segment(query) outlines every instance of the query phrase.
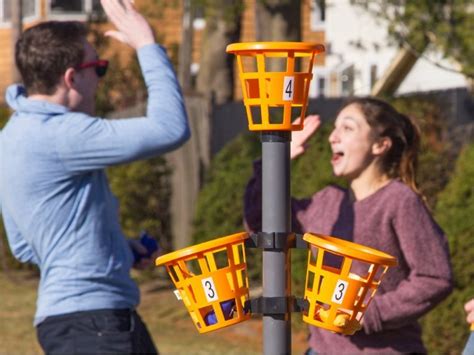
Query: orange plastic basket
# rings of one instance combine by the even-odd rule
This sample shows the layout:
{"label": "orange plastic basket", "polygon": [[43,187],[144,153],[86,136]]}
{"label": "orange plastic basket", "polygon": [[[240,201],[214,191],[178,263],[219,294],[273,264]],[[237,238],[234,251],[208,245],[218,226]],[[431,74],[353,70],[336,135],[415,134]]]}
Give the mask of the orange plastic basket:
{"label": "orange plastic basket", "polygon": [[311,247],[308,254],[308,263],[304,297],[309,303],[309,310],[303,314],[303,320],[307,323],[329,330],[347,335],[351,335],[358,330],[361,321],[366,310],[375,294],[380,283],[388,268],[397,265],[396,258],[377,250],[351,242],[333,237],[307,233],[302,237]]}
{"label": "orange plastic basket", "polygon": [[176,251],[160,257],[156,261],[157,266],[165,265],[169,274],[177,289],[177,297],[182,299],[197,329],[201,334],[239,323],[250,318],[250,313],[244,310],[245,303],[249,298],[249,293],[244,242],[248,237],[248,233],[242,232],[203,243]]}
{"label": "orange plastic basket", "polygon": [[[303,127],[307,104],[307,100],[315,55],[324,52],[324,46],[320,44],[299,42],[251,42],[247,43],[235,43],[227,46],[226,51],[236,55],[243,95],[243,99],[246,110],[250,131],[281,130],[301,130]],[[285,60],[285,70],[278,72],[272,71],[272,64],[278,61]],[[303,117],[298,125],[292,123],[293,114]],[[309,59],[306,66],[296,60],[305,58]],[[249,60],[253,68],[249,69],[245,64]],[[302,65],[298,72],[298,64]]]}

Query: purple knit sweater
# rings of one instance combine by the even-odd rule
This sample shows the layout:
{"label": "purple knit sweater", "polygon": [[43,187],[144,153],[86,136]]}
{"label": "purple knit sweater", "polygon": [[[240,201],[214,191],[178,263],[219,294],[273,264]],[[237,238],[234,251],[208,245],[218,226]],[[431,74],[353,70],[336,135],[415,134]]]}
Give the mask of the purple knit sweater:
{"label": "purple knit sweater", "polygon": [[[421,330],[417,320],[444,299],[452,291],[452,278],[447,241],[441,229],[432,218],[421,200],[408,186],[397,180],[394,180],[363,200],[351,201],[348,190],[335,186],[328,186],[314,195],[310,199],[292,200],[292,215],[293,231],[298,233],[311,232],[335,236],[377,249],[396,257],[400,265],[389,269],[382,282],[363,319],[363,329],[352,336],[345,336],[311,326],[309,345],[318,353],[338,354],[349,353],[391,353],[426,352],[421,339]],[[261,162],[255,162],[254,167],[254,175],[248,184],[245,196],[245,221],[249,229],[255,231],[261,230]]]}

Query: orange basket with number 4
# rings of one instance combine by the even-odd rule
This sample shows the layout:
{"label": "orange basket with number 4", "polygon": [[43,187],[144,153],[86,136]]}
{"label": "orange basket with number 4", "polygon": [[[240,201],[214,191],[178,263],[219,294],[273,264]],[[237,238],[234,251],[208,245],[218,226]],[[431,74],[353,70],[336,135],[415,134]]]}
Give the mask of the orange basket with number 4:
{"label": "orange basket with number 4", "polygon": [[307,233],[302,237],[311,247],[308,253],[308,262],[304,298],[309,302],[309,310],[303,313],[303,320],[307,323],[329,330],[347,335],[352,335],[359,329],[364,314],[389,267],[397,265],[397,260],[392,256],[372,248],[344,240],[329,236]]}
{"label": "orange basket with number 4", "polygon": [[198,331],[204,333],[223,328],[250,319],[250,312],[245,310],[245,304],[249,297],[249,291],[244,243],[248,237],[248,233],[242,232],[206,242],[170,253],[160,257],[156,261],[157,266],[165,266],[177,290],[175,292],[176,296],[183,301]]}
{"label": "orange basket with number 4", "polygon": [[[324,52],[324,46],[320,44],[300,42],[251,42],[247,43],[235,43],[227,46],[226,51],[236,55],[244,102],[250,131],[279,130],[302,130],[306,113],[307,101],[315,56],[320,53]],[[298,116],[302,118],[299,124],[292,123],[292,119]]]}

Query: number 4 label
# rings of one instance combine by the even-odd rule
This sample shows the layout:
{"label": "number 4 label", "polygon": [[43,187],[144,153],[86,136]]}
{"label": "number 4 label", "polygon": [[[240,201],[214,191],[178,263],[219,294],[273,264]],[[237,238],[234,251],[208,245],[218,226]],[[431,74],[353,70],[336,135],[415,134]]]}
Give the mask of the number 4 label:
{"label": "number 4 label", "polygon": [[343,280],[338,280],[337,284],[336,284],[332,298],[332,302],[339,304],[342,304],[344,298],[348,287],[348,282]]}
{"label": "number 4 label", "polygon": [[218,297],[214,282],[213,281],[212,276],[201,280],[204,292],[206,296],[208,302],[218,300]]}
{"label": "number 4 label", "polygon": [[283,101],[288,101],[293,100],[294,90],[294,76],[285,76],[284,78],[283,91]]}

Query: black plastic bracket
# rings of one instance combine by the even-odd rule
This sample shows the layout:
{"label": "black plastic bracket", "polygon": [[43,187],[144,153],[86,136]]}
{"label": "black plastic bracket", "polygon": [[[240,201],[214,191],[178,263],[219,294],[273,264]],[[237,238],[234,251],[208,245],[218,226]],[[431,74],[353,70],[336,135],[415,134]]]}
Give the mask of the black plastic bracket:
{"label": "black plastic bracket", "polygon": [[254,314],[275,315],[279,315],[286,314],[290,312],[303,312],[309,310],[309,304],[306,299],[296,298],[292,296],[288,297],[264,297],[262,296],[257,298],[248,300],[245,305],[245,309],[250,311]]}
{"label": "black plastic bracket", "polygon": [[280,251],[289,248],[307,249],[308,247],[307,243],[303,240],[301,234],[290,233],[274,232],[260,232],[258,233],[250,234],[250,236],[245,242],[245,246],[249,248],[259,248],[267,250],[275,250]]}
{"label": "black plastic bracket", "polygon": [[293,233],[285,233],[275,232],[271,233],[265,232],[258,232],[260,233],[251,234],[245,243],[246,247],[255,248],[259,248],[267,250],[282,250],[290,247],[294,244],[294,240],[295,236]]}

